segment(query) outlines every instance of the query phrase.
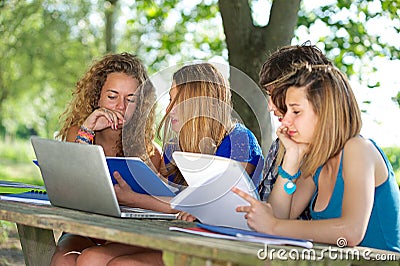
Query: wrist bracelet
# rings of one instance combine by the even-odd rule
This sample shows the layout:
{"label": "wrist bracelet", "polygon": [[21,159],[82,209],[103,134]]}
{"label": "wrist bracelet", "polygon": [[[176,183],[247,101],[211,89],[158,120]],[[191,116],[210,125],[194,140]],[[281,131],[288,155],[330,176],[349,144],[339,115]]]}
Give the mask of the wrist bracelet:
{"label": "wrist bracelet", "polygon": [[79,129],[76,137],[75,142],[80,143],[93,144],[94,140],[95,133],[94,131],[87,128],[82,125]]}
{"label": "wrist bracelet", "polygon": [[299,170],[295,175],[291,175],[285,171],[282,167],[283,166],[278,166],[278,174],[283,178],[288,179],[288,180],[284,185],[284,189],[286,193],[290,195],[294,193],[296,189],[296,185],[292,180],[296,179],[301,175],[301,171]]}
{"label": "wrist bracelet", "polygon": [[81,130],[88,133],[89,134],[95,136],[95,131],[87,128],[88,127],[86,127],[82,125],[80,126],[80,130]]}

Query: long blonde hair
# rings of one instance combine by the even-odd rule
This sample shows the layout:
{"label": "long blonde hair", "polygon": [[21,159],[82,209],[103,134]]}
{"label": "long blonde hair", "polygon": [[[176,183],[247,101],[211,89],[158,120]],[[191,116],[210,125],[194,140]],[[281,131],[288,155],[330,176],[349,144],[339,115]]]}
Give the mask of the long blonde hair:
{"label": "long blonde hair", "polygon": [[[286,109],[285,100],[288,87],[301,88],[306,87],[306,96],[318,118],[313,137],[313,142],[308,146],[308,151],[304,157],[301,168],[302,175],[306,177],[315,174],[317,168],[339,153],[343,149],[346,142],[351,138],[359,134],[362,126],[361,113],[356,99],[346,76],[336,68],[330,65],[312,65],[305,63],[294,65],[293,71],[280,79],[272,93],[272,100],[277,107],[282,113],[286,113]],[[283,156],[279,156],[277,165],[281,164]],[[282,155],[284,147],[281,144],[279,154]]]}
{"label": "long blonde hair", "polygon": [[[150,155],[154,154],[152,141],[155,135],[154,122],[155,117],[154,104],[156,97],[154,88],[150,83],[144,82],[149,79],[145,68],[141,62],[135,55],[126,52],[118,54],[108,54],[98,61],[94,63],[84,75],[77,83],[75,89],[72,94],[72,99],[64,112],[60,117],[63,122],[61,129],[57,137],[61,137],[62,141],[66,139],[69,129],[74,126],[80,126],[91,113],[99,107],[98,104],[102,88],[107,78],[110,73],[123,73],[138,80],[139,84],[139,97],[136,110],[124,130],[130,134],[125,134],[126,140],[124,140],[124,150],[121,139],[117,142],[118,151],[117,156],[137,156],[139,152],[134,150],[135,144],[135,140],[140,140],[142,147],[145,142],[146,152]],[[137,125],[140,124],[139,130],[133,129],[133,124]]]}
{"label": "long blonde hair", "polygon": [[[165,115],[162,119],[158,130],[159,136],[162,128],[164,128],[163,135],[164,147],[171,145],[182,151],[199,153],[214,154],[223,139],[232,127],[232,113],[231,92],[227,81],[217,69],[212,65],[208,63],[200,63],[185,66],[179,69],[173,76],[173,85],[177,90],[177,94],[168,107]],[[180,131],[176,134],[171,130],[171,123],[169,115],[174,107],[176,109],[181,125]],[[168,171],[166,176],[175,175],[175,183],[181,184],[185,183],[177,167],[173,164],[173,160],[169,158],[172,163],[167,166]]]}

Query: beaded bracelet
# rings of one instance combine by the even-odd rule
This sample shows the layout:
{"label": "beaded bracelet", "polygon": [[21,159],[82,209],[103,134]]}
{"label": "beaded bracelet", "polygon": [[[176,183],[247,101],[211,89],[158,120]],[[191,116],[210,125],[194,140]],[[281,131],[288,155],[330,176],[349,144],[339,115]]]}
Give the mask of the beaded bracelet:
{"label": "beaded bracelet", "polygon": [[87,128],[82,125],[79,129],[78,131],[78,135],[76,137],[75,142],[80,143],[82,143],[93,144],[94,140],[95,133],[94,131]]}
{"label": "beaded bracelet", "polygon": [[291,175],[284,170],[281,166],[278,166],[278,174],[283,178],[288,179],[288,180],[284,185],[284,189],[286,193],[290,195],[294,193],[296,189],[296,185],[292,180],[296,179],[301,175],[301,171],[299,170],[295,175]]}

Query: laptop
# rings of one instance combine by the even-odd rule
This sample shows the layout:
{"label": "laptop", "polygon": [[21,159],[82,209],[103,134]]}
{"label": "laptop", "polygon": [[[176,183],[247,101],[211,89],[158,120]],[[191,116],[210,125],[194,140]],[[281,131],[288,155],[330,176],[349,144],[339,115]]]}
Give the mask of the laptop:
{"label": "laptop", "polygon": [[106,158],[102,147],[98,145],[89,145],[46,139],[32,136],[31,140],[44,182],[48,197],[52,205],[72,209],[111,216],[127,218],[176,219],[177,214],[169,214],[136,208],[132,208],[119,206],[106,160]]}

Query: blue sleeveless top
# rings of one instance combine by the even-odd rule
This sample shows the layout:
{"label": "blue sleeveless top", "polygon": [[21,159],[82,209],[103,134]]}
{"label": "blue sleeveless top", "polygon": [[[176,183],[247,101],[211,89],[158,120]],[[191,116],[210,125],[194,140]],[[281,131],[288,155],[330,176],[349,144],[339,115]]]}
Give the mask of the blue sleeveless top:
{"label": "blue sleeveless top", "polygon": [[[393,169],[384,152],[377,146],[375,142],[371,140],[375,147],[378,149],[384,160],[388,170],[388,177],[385,182],[375,188],[375,193],[373,206],[370,218],[364,238],[358,246],[361,246],[393,251],[400,252],[400,194],[398,185],[397,185]],[[313,207],[318,193],[318,182],[320,173],[323,166],[320,166],[313,177],[314,182],[316,186],[316,190],[310,203],[310,211],[312,219],[317,220],[336,218],[341,217],[344,187],[344,183],[342,173],[342,166],[343,152],[335,186],[330,200],[327,207],[323,211],[316,212]]]}
{"label": "blue sleeveless top", "polygon": [[[261,148],[256,138],[253,133],[242,124],[237,123],[227,135],[223,139],[216,151],[215,155],[221,157],[230,158],[237,161],[250,163],[255,166],[254,172],[250,175],[255,186],[257,188],[261,180],[262,174],[262,170],[264,162],[264,159]],[[178,146],[173,144],[169,144],[164,148],[164,152],[163,157],[165,165],[167,165],[172,161],[172,152],[179,150]],[[169,181],[173,181],[173,175],[167,178]]]}

